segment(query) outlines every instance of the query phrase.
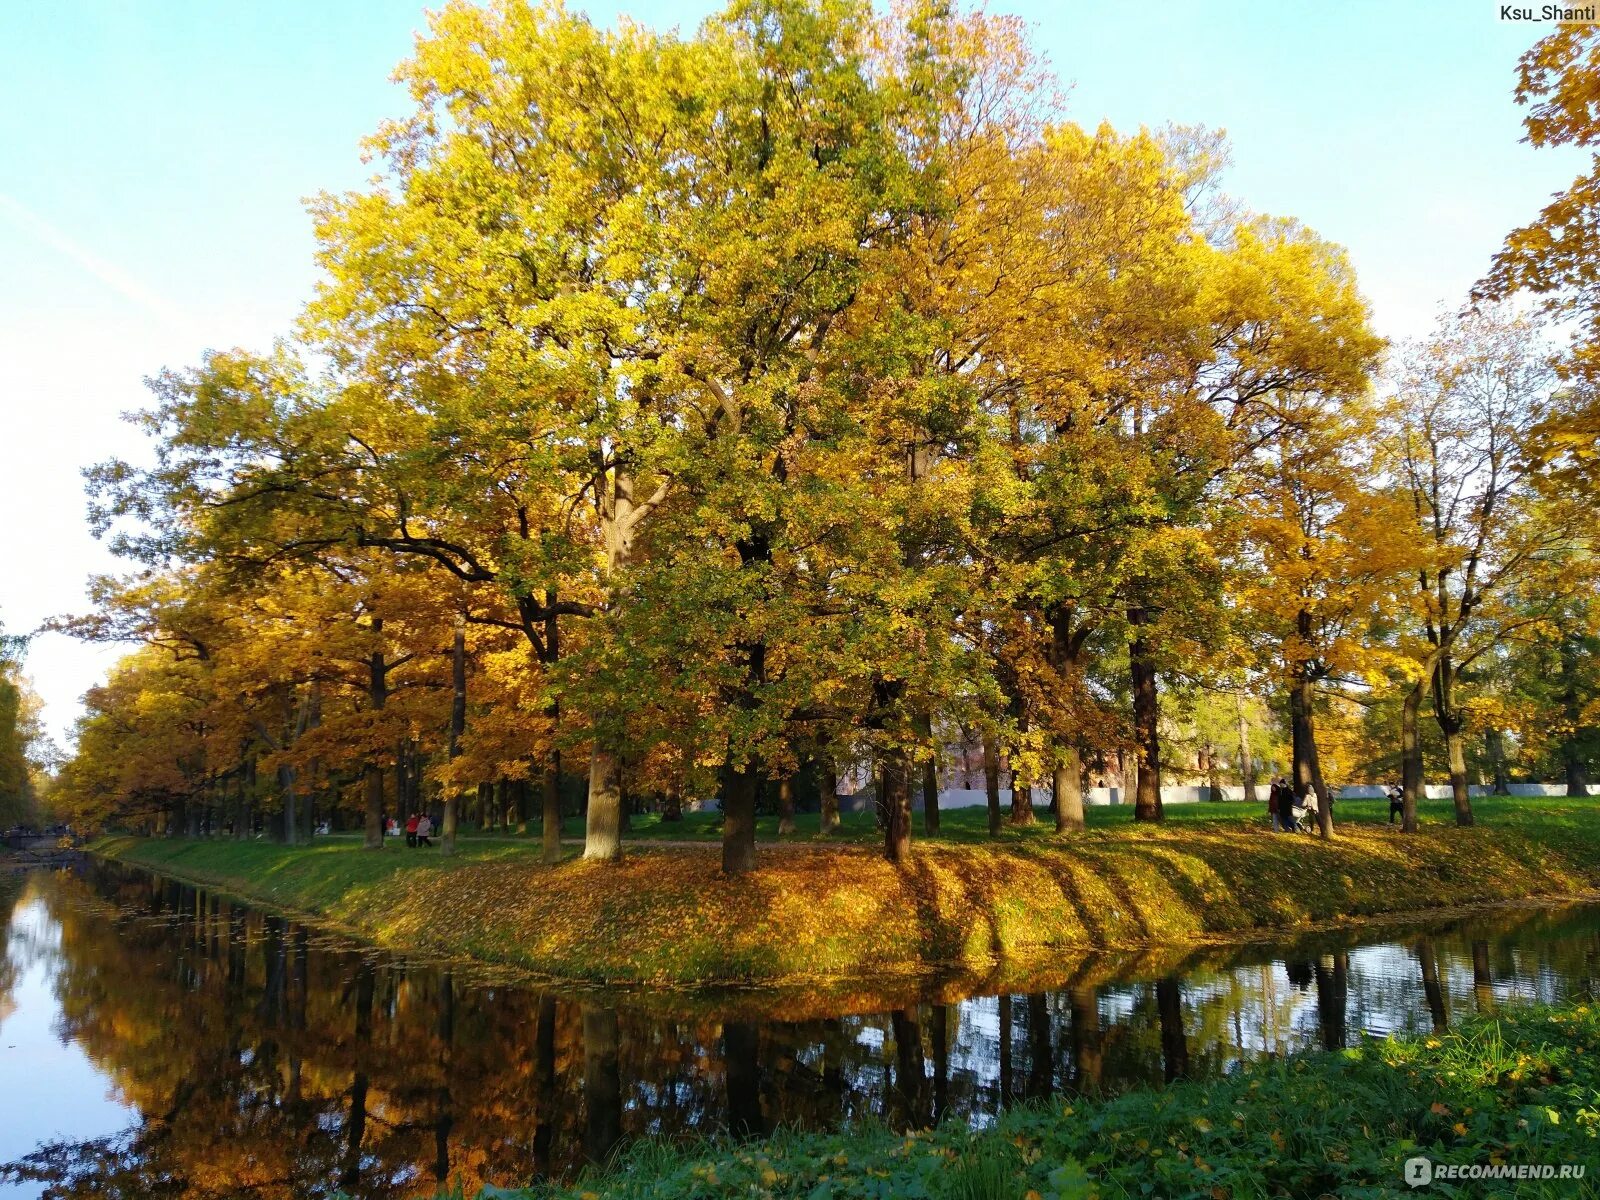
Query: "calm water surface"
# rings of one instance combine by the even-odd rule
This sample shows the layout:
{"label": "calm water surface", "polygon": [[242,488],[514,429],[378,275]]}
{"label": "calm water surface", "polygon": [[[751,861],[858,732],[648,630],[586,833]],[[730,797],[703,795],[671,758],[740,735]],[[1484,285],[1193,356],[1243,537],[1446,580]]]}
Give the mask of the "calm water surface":
{"label": "calm water surface", "polygon": [[946,990],[853,1002],[849,1012],[795,1021],[794,999],[766,1007],[759,992],[728,1000],[552,991],[485,979],[446,964],[402,962],[215,895],[128,869],[87,862],[69,871],[0,874],[0,1163],[0,1196],[171,1197],[431,1196],[441,1183],[516,1185],[602,1157],[633,1136],[727,1129],[750,1134],[782,1124],[824,1128],[871,1115],[914,1126],[952,1113],[979,1125],[1017,1099],[1059,1092],[1097,1092],[1227,1072],[1246,1059],[1391,1033],[1444,1027],[1457,1016],[1519,997],[1552,1001],[1593,990],[1600,971],[1600,907],[1522,910],[1343,937],[1200,953],[1158,969],[1092,959],[1062,965],[1055,990],[952,999]]}

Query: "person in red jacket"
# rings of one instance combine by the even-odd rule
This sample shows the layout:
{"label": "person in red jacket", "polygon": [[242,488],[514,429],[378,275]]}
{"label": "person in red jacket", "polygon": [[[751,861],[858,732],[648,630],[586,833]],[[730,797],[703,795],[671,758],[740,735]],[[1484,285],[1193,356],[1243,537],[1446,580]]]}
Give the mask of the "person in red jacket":
{"label": "person in red jacket", "polygon": [[418,843],[417,837],[419,820],[419,814],[414,813],[409,816],[405,825],[407,847],[416,847]]}

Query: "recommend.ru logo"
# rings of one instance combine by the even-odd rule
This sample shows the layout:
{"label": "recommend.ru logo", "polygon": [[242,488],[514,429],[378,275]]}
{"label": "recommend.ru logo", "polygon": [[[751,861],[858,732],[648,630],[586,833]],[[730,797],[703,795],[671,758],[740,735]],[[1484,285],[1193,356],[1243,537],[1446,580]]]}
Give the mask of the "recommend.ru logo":
{"label": "recommend.ru logo", "polygon": [[1414,1189],[1438,1182],[1581,1180],[1585,1177],[1586,1165],[1570,1163],[1561,1164],[1453,1163],[1437,1163],[1425,1156],[1414,1156],[1405,1160],[1402,1168],[1404,1181]]}

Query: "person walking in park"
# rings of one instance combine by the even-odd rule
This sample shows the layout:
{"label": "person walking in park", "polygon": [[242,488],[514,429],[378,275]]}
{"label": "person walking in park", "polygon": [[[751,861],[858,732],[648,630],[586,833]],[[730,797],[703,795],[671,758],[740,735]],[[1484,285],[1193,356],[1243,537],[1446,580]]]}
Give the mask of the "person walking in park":
{"label": "person walking in park", "polygon": [[430,817],[425,812],[419,818],[416,830],[415,845],[431,847],[431,835],[433,831],[433,824]]}
{"label": "person walking in park", "polygon": [[1318,824],[1320,800],[1315,789],[1312,785],[1306,784],[1303,799],[1303,810],[1304,820],[1308,829],[1315,829]]}
{"label": "person walking in park", "polygon": [[1281,777],[1277,785],[1279,794],[1279,815],[1283,831],[1290,833],[1299,832],[1294,812],[1295,792],[1287,776]]}
{"label": "person walking in park", "polygon": [[419,814],[413,813],[408,816],[405,827],[407,846],[413,848],[418,845]]}
{"label": "person walking in park", "polygon": [[1403,799],[1403,788],[1398,784],[1394,784],[1387,791],[1387,797],[1389,801],[1389,824],[1393,824],[1397,815],[1402,816],[1404,812]]}
{"label": "person walking in park", "polygon": [[1281,832],[1280,807],[1280,788],[1278,780],[1274,779],[1269,786],[1267,798],[1267,809],[1271,823],[1273,832]]}

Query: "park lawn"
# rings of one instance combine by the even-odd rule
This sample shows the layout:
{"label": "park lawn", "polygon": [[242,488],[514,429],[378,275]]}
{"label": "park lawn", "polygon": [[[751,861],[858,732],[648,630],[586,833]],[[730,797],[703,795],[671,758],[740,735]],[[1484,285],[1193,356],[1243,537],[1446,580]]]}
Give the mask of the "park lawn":
{"label": "park lawn", "polygon": [[760,870],[742,878],[724,879],[716,846],[635,842],[619,862],[542,864],[530,839],[467,838],[454,859],[394,843],[375,853],[341,837],[294,849],[261,842],[105,839],[94,848],[106,855],[322,919],[388,948],[468,956],[565,979],[618,984],[708,985],[761,983],[813,988],[819,979],[880,979],[1044,961],[1065,951],[1187,946],[1324,930],[1355,919],[1515,900],[1572,898],[1600,891],[1600,806],[1591,800],[1484,800],[1477,827],[1461,830],[1430,811],[1420,833],[1408,836],[1374,818],[1378,803],[1349,802],[1336,840],[1271,834],[1260,822],[1175,815],[1159,827],[1117,821],[1065,839],[1037,837],[994,845],[921,840],[905,865],[888,864],[874,847],[802,838],[763,850]]}
{"label": "park lawn", "polygon": [[781,1132],[765,1140],[741,1143],[723,1139],[677,1145],[642,1140],[604,1170],[591,1170],[572,1182],[493,1194],[543,1200],[861,1200],[876,1198],[1089,1200],[1093,1197],[1393,1197],[1411,1193],[1403,1173],[1405,1161],[1423,1155],[1434,1165],[1585,1168],[1584,1179],[1437,1181],[1418,1195],[1557,1197],[1595,1195],[1600,1159],[1600,1009],[1580,1003],[1558,1008],[1521,1007],[1471,1019],[1441,1035],[1394,1041],[1369,1040],[1342,1052],[1312,1052],[1250,1064],[1214,1082],[1188,1081],[1110,1098],[1061,1098],[1014,1107],[981,1131],[953,1121],[907,1135],[873,1124],[833,1133]]}
{"label": "park lawn", "polygon": [[[925,834],[920,813],[913,816],[914,836],[942,842],[989,844],[1056,840],[1052,815],[1043,807],[1038,808],[1032,825],[1016,826],[1009,822],[1009,808],[998,839],[989,838],[985,806],[942,809],[939,835]],[[686,842],[719,840],[721,829],[720,812],[689,812],[674,822],[663,821],[659,813],[633,815],[630,837],[635,840]],[[1167,821],[1177,823],[1220,821],[1267,823],[1264,800],[1254,805],[1237,801],[1173,804],[1165,809]],[[820,838],[820,814],[812,812],[795,814],[796,832],[779,836],[776,814],[761,815],[757,820],[757,839],[769,842],[811,841]],[[877,844],[882,836],[872,811],[841,813],[841,827],[830,835],[830,840],[848,844]],[[1340,800],[1336,805],[1336,820],[1378,825],[1388,821],[1388,803],[1381,800]],[[1086,806],[1086,823],[1090,831],[1134,824],[1132,805]],[[542,835],[542,821],[533,820],[511,833],[499,829],[463,831],[463,839],[537,839]],[[1491,820],[1516,811],[1522,800],[1505,797],[1475,798],[1475,809]],[[1452,803],[1446,799],[1419,804],[1419,818],[1424,821],[1454,822]],[[584,828],[581,816],[564,819],[561,833],[564,840],[582,840]],[[1541,803],[1565,804],[1567,798],[1544,798]]]}
{"label": "park lawn", "polygon": [[[1058,841],[1051,814],[1041,805],[1032,825],[1011,825],[1008,812],[998,840],[988,837],[986,809],[982,805],[941,810],[941,830],[936,836],[924,833],[921,813],[913,814],[914,837],[924,840],[985,845]],[[721,814],[717,812],[685,813],[679,821],[665,822],[657,812],[632,816],[631,839],[640,841],[717,842],[721,834]],[[1475,797],[1473,803],[1479,819],[1490,822],[1534,820],[1537,814],[1579,813],[1600,805],[1600,798],[1545,797],[1541,798]],[[1234,822],[1267,825],[1265,803],[1226,802],[1172,804],[1165,809],[1167,823]],[[820,840],[820,815],[813,812],[795,814],[796,832],[779,836],[777,815],[769,814],[757,818],[757,834],[759,841],[783,843]],[[877,844],[882,836],[872,811],[841,814],[841,826],[827,840],[847,844]],[[1336,822],[1376,825],[1390,822],[1387,800],[1350,799],[1335,803]],[[1132,805],[1086,806],[1086,824],[1090,831],[1134,825]],[[535,819],[511,833],[498,829],[464,831],[463,840],[538,840],[543,823]],[[1425,824],[1455,822],[1451,800],[1428,800],[1418,805],[1419,820]],[[581,816],[563,820],[563,840],[580,841],[585,833]],[[337,835],[356,839],[359,834]]]}

